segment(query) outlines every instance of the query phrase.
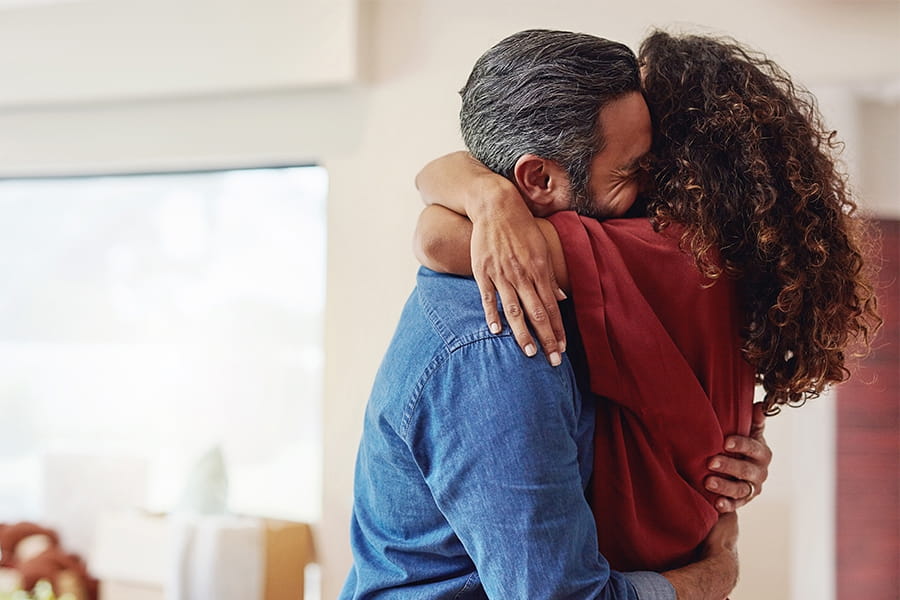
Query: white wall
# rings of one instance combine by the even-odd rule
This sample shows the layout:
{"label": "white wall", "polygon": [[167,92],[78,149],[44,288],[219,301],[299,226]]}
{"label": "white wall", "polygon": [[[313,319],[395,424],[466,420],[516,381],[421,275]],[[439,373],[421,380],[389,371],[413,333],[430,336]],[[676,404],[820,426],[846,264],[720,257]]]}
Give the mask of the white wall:
{"label": "white wall", "polygon": [[[461,146],[456,123],[459,89],[478,55],[503,36],[526,27],[568,28],[591,32],[636,45],[650,25],[695,22],[732,35],[765,50],[805,84],[851,90],[900,79],[899,4],[886,2],[805,0],[735,3],[701,0],[688,4],[657,0],[641,3],[504,1],[372,0],[360,2],[360,64],[363,80],[355,86],[312,90],[58,106],[21,106],[0,111],[0,174],[182,168],[313,161],[326,165],[330,174],[328,299],[325,428],[326,448],[324,518],[317,531],[325,584],[324,598],[334,598],[350,563],[347,535],[354,454],[369,386],[412,282],[415,265],[408,243],[419,206],[411,180],[426,159]],[[779,458],[765,496],[748,509],[744,530],[744,582],[733,598],[791,598],[793,563],[790,532],[796,503],[791,482],[800,468],[791,461],[791,419],[799,417],[827,432],[829,418],[804,409],[772,423],[772,441]],[[888,198],[878,210],[889,213],[896,201]],[[820,479],[828,481],[828,461],[824,459]]]}
{"label": "white wall", "polygon": [[0,106],[88,102],[209,93],[254,91],[350,82],[356,75],[356,2],[352,0],[265,0],[257,3],[252,0],[131,0],[87,0],[73,1],[19,0],[20,4],[0,8]]}

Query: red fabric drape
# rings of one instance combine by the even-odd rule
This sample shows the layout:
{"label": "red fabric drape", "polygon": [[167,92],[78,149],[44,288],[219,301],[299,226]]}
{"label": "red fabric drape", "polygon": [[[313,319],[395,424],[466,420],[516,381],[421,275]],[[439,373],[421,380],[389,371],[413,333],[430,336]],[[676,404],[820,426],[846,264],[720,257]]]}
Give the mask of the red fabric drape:
{"label": "red fabric drape", "polygon": [[718,518],[711,502],[716,498],[703,487],[709,458],[722,452],[725,435],[749,433],[753,396],[753,368],[741,358],[740,319],[733,282],[721,277],[713,286],[701,276],[690,255],[679,250],[677,227],[656,234],[646,219],[623,219],[600,222],[567,212],[550,217],[563,242],[578,326],[585,348],[592,392],[598,397],[592,500],[601,551],[615,570],[666,570],[695,560],[695,551]]}

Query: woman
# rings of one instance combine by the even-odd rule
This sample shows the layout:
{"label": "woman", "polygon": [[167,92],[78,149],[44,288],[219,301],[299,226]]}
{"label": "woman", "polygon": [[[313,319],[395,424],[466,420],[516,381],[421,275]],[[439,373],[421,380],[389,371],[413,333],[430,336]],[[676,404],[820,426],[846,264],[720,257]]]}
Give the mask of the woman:
{"label": "woman", "polygon": [[[762,408],[769,416],[785,405],[799,405],[849,376],[845,357],[855,340],[867,345],[880,324],[874,293],[864,269],[862,222],[854,216],[856,206],[831,154],[838,144],[822,124],[814,104],[777,65],[729,40],[656,32],[640,47],[644,90],[654,126],[653,148],[641,171],[648,178],[642,218],[600,223],[565,213],[550,217],[555,229],[542,223],[558,280],[571,291],[591,377],[591,390],[602,399],[598,413],[593,498],[602,552],[616,569],[665,569],[687,563],[715,520],[714,496],[705,486],[708,460],[725,435],[749,430],[754,380],[766,390]],[[419,255],[426,267],[471,274],[466,220],[435,207],[423,213],[418,236]],[[483,166],[455,158],[434,162],[416,180],[426,199],[454,207],[456,194],[476,193],[472,182],[485,176]],[[525,247],[539,257],[545,250],[524,239],[521,231],[505,228],[503,211],[491,227],[494,243],[486,249]],[[498,278],[498,273],[480,273],[479,281]],[[507,207],[509,199],[487,199]],[[529,286],[516,292],[534,296]]]}

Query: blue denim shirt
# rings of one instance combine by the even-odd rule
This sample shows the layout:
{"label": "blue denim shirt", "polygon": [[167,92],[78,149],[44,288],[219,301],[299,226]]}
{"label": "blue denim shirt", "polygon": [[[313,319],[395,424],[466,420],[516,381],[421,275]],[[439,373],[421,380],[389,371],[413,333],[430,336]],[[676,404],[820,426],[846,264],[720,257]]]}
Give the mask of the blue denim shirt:
{"label": "blue denim shirt", "polygon": [[612,571],[598,551],[594,519],[584,495],[590,472],[594,412],[590,402],[582,402],[568,357],[555,369],[542,356],[527,358],[506,329],[500,336],[488,333],[477,288],[473,280],[422,270],[376,378],[367,409],[357,461],[351,531],[354,564],[340,598],[457,599],[611,599],[674,600],[674,591],[665,578],[653,573],[624,574]]}

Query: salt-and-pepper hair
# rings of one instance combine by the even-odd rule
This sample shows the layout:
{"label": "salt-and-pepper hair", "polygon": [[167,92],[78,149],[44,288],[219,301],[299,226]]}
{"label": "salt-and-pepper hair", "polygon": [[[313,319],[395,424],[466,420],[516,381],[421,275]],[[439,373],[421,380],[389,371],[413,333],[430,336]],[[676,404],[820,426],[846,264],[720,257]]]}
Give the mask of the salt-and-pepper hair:
{"label": "salt-and-pepper hair", "polygon": [[479,57],[461,93],[462,103],[460,121],[463,138],[471,154],[492,170],[512,180],[514,167],[519,157],[528,153],[557,162],[566,172],[570,180],[573,209],[591,207],[590,166],[593,158],[604,146],[603,132],[598,128],[599,111],[609,102],[627,93],[640,91],[639,61],[626,45],[586,34],[551,30],[525,30],[505,38]]}

